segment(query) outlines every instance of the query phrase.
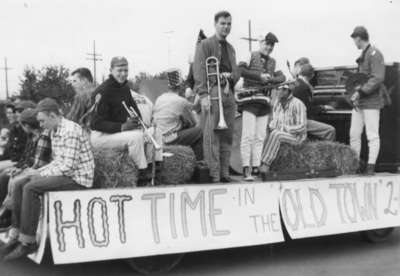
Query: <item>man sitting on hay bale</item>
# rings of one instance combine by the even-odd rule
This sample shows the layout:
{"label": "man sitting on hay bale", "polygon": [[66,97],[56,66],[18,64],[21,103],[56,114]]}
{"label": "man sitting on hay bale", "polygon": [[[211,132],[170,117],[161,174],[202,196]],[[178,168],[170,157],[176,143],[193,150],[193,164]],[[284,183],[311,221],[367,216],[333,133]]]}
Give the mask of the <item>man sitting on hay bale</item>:
{"label": "man sitting on hay bale", "polygon": [[49,130],[42,130],[39,125],[39,123],[36,118],[36,110],[29,108],[23,111],[20,116],[19,121],[22,127],[29,137],[26,144],[26,149],[20,161],[11,170],[6,170],[0,174],[0,202],[2,202],[0,220],[0,232],[7,231],[11,224],[11,218],[13,205],[12,198],[14,187],[19,182],[27,183],[30,179],[29,175],[30,169],[37,169],[47,164],[51,161],[51,147],[50,134]]}
{"label": "man sitting on hay bale", "polygon": [[[108,79],[95,90],[97,105],[91,123],[91,141],[93,146],[97,148],[115,148],[127,146],[131,157],[140,171],[139,179],[146,181],[148,164],[152,162],[152,152],[153,147],[152,143],[147,142],[146,135],[152,135],[143,130],[139,120],[142,116],[137,104],[133,98],[127,81],[128,73],[128,60],[124,57],[114,57],[111,62],[111,73]],[[162,158],[162,150],[155,150],[156,169],[160,169]],[[128,108],[132,108],[137,115],[135,118],[131,118],[123,104],[125,102]]]}
{"label": "man sitting on hay bale", "polygon": [[278,88],[278,98],[274,105],[273,109],[272,120],[269,125],[270,133],[266,139],[262,155],[262,163],[260,167],[260,171],[262,179],[265,180],[270,172],[270,166],[277,156],[281,143],[300,144],[306,140],[307,136],[307,128],[306,130],[307,120],[306,107],[301,101],[292,95],[292,91],[293,87],[285,84]]}
{"label": "man sitting on hay bale", "polygon": [[47,192],[54,191],[77,190],[84,188],[89,188],[93,186],[94,166],[94,158],[88,138],[83,129],[77,124],[62,117],[58,104],[53,99],[47,98],[39,103],[37,109],[38,113],[37,118],[43,128],[51,130],[51,137],[53,160],[47,165],[38,169],[32,169],[29,174],[31,178],[29,182],[22,185],[15,185],[13,196],[13,206],[12,229],[14,236],[7,244],[1,247],[0,255],[5,256],[3,260],[11,260],[27,256],[37,250],[36,233],[39,220],[41,206],[40,197]]}
{"label": "man sitting on hay bale", "polygon": [[305,64],[300,67],[299,74],[293,92],[293,96],[301,100],[305,104],[307,111],[307,133],[313,137],[322,140],[331,141],[335,141],[336,131],[333,126],[314,120],[313,121],[313,116],[320,111],[318,107],[314,107],[312,103],[313,92],[313,88],[309,82],[314,75],[314,70],[311,64]]}
{"label": "man sitting on hay bale", "polygon": [[154,109],[153,118],[158,130],[162,136],[163,143],[167,145],[183,145],[190,146],[194,151],[197,160],[203,160],[202,137],[202,131],[200,127],[196,127],[196,121],[192,112],[191,104],[184,98],[178,95],[181,85],[181,81],[180,72],[176,69],[171,69],[167,72],[169,91],[163,94],[157,98]]}
{"label": "man sitting on hay bale", "polygon": [[93,110],[95,106],[92,105],[93,91],[94,93],[95,88],[92,75],[89,69],[85,68],[79,68],[72,72],[72,78],[71,83],[74,89],[76,94],[75,94],[71,108],[66,116],[66,119],[73,121],[81,126],[85,130],[89,132],[90,128],[90,115]]}

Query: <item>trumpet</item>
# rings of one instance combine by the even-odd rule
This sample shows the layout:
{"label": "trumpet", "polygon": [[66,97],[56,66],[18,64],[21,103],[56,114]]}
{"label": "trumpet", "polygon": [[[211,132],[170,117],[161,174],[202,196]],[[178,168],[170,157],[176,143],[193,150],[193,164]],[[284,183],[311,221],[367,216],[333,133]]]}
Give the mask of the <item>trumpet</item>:
{"label": "trumpet", "polygon": [[[149,130],[148,129],[144,122],[136,112],[133,107],[128,107],[125,101],[122,101],[122,104],[126,110],[129,115],[129,117],[133,119],[136,118],[140,121],[139,122],[145,131]],[[161,147],[157,142],[153,136],[149,134],[150,135],[148,135],[156,151],[161,149]]]}
{"label": "trumpet", "polygon": [[220,80],[219,63],[218,59],[214,56],[213,56],[206,58],[206,72],[207,82],[208,94],[211,95],[211,77],[216,77],[218,93],[218,96],[215,98],[210,98],[210,95],[209,98],[211,100],[218,100],[219,110],[219,121],[217,126],[216,129],[220,130],[227,129],[228,127],[224,117],[222,99],[221,85]]}

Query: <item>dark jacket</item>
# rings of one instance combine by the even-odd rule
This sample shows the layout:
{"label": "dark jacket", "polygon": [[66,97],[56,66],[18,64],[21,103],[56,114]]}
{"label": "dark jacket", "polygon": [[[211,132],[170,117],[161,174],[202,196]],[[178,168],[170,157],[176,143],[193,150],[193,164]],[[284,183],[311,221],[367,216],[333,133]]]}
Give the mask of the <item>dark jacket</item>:
{"label": "dark jacket", "polygon": [[121,101],[124,101],[128,107],[133,107],[136,112],[140,117],[141,115],[136,103],[132,98],[130,89],[127,82],[120,84],[111,76],[97,88],[94,93],[95,97],[101,97],[94,112],[91,122],[91,129],[94,130],[107,133],[116,133],[121,132],[121,125],[126,122],[129,115],[123,106]]}
{"label": "dark jacket", "polygon": [[262,73],[268,73],[272,77],[269,83],[280,83],[285,81],[286,79],[285,75],[280,71],[276,71],[276,62],[274,58],[267,56],[262,55],[260,51],[256,51],[251,53],[250,61],[248,65],[246,62],[242,62],[238,65],[241,71],[242,78],[243,77],[245,82],[244,87],[256,87],[266,85],[261,78]]}
{"label": "dark jacket", "polygon": [[[202,41],[201,42],[196,49],[196,52],[193,66],[193,70],[195,82],[195,92],[202,96],[208,94],[207,83],[206,68],[205,64],[207,57],[215,56],[221,62],[221,46],[216,36],[215,35]],[[232,70],[232,77],[231,82],[233,86],[236,84],[240,77],[240,72],[236,63],[236,56],[235,51],[233,47],[230,43],[227,43],[227,50]]]}
{"label": "dark jacket", "polygon": [[358,65],[358,69],[360,73],[365,73],[368,77],[368,81],[361,87],[360,96],[357,107],[361,109],[381,109],[384,105],[384,95],[386,89],[383,84],[385,76],[385,71],[384,58],[381,52],[376,48],[370,45],[363,52],[361,56],[357,60]]}
{"label": "dark jacket", "polygon": [[89,114],[93,104],[93,95],[94,87],[88,87],[87,90],[81,93],[77,93],[74,97],[73,102],[71,108],[69,112],[65,117],[67,119],[79,124],[82,128],[86,129],[90,128],[90,122],[89,120],[90,116]]}
{"label": "dark jacket", "polygon": [[9,139],[7,145],[6,145],[4,153],[0,160],[3,160],[10,159],[11,161],[18,162],[21,158],[25,150],[25,148],[27,140],[27,136],[25,132],[22,128],[19,123],[18,124],[17,122],[10,125],[10,130]]}
{"label": "dark jacket", "polygon": [[292,93],[294,97],[295,97],[301,100],[304,104],[306,106],[307,118],[311,119],[322,110],[318,107],[317,106],[313,106],[312,101],[313,93],[313,89],[311,85],[302,79],[298,78],[295,85]]}

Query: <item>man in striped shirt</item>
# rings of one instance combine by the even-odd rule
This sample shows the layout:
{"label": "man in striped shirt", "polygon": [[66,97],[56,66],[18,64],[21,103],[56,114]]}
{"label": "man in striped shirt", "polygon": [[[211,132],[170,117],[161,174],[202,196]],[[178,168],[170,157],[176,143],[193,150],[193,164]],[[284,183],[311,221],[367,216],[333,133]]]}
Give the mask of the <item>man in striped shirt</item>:
{"label": "man in striped shirt", "polygon": [[89,188],[93,185],[94,169],[94,158],[88,138],[83,129],[77,124],[64,118],[61,114],[58,104],[52,99],[46,98],[39,103],[37,109],[38,113],[37,118],[42,128],[51,130],[52,156],[52,160],[49,164],[37,169],[30,169],[31,180],[27,183],[23,185],[17,185],[14,187],[13,200],[13,205],[12,228],[19,233],[4,246],[1,247],[0,255],[5,255],[3,260],[7,261],[23,257],[37,250],[36,235],[40,212],[40,196],[47,192],[54,191],[77,190],[84,188]]}
{"label": "man in striped shirt", "polygon": [[278,98],[274,105],[273,110],[272,120],[269,125],[270,130],[270,134],[266,139],[262,155],[262,163],[260,169],[261,175],[264,181],[270,170],[270,166],[277,156],[281,143],[299,144],[306,140],[307,136],[307,132],[306,128],[307,120],[306,108],[302,101],[296,98],[292,94],[292,87],[286,84],[279,87]]}

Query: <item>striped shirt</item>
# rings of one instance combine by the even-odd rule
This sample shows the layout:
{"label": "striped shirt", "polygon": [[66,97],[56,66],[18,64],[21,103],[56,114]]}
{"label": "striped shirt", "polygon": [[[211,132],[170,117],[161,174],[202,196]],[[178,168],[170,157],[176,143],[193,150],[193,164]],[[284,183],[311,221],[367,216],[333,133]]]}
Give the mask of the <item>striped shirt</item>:
{"label": "striped shirt", "polygon": [[94,158],[88,138],[83,129],[77,124],[69,120],[62,118],[61,122],[56,130],[51,133],[52,154],[53,156],[51,163],[39,169],[40,175],[43,176],[64,176],[72,178],[76,183],[88,188],[93,185],[94,169]]}
{"label": "striped shirt", "polygon": [[306,127],[307,119],[306,108],[302,101],[296,98],[291,94],[284,106],[278,99],[275,103],[273,109],[273,116],[269,126],[273,130],[275,129],[281,131],[286,132],[293,135],[300,141],[304,141],[307,137],[307,132]]}

